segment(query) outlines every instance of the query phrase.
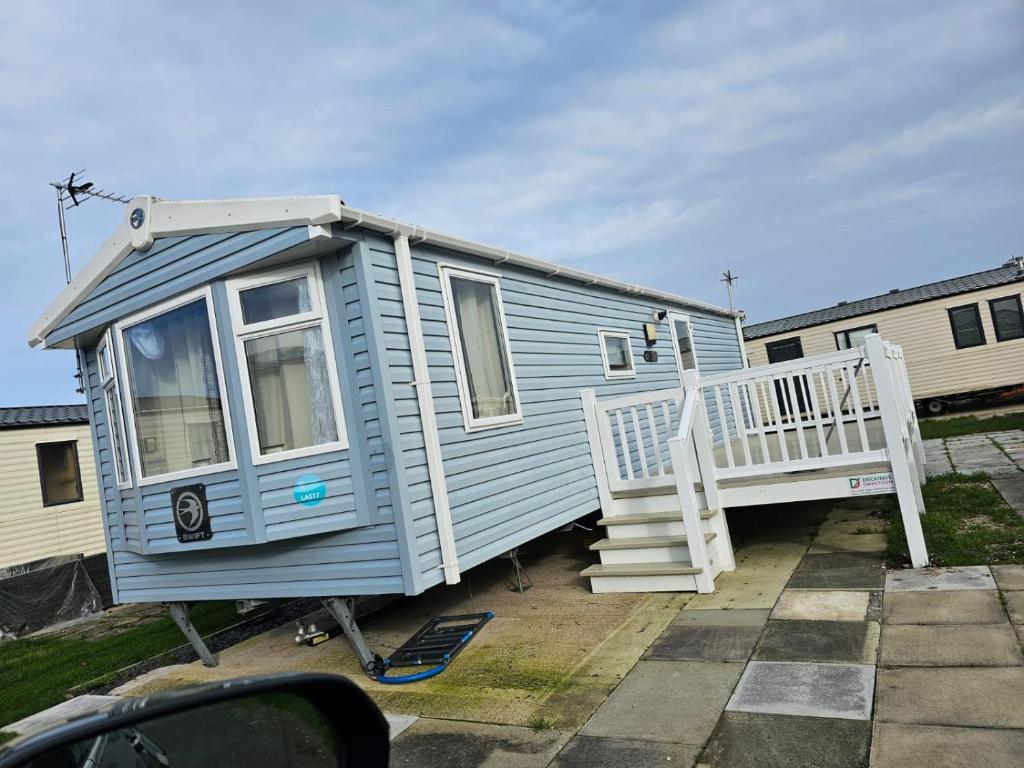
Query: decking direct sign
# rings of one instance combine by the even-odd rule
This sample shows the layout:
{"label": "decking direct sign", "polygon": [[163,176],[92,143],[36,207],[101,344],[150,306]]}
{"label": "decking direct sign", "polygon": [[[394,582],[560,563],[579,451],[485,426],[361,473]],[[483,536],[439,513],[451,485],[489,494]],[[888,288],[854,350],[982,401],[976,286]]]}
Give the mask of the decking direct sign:
{"label": "decking direct sign", "polygon": [[848,478],[851,494],[852,496],[883,494],[890,494],[895,492],[894,482],[892,473],[880,473],[876,474],[866,475]]}
{"label": "decking direct sign", "polygon": [[170,493],[175,527],[177,538],[180,543],[192,543],[212,539],[212,531],[205,489],[205,485],[200,483],[171,489]]}

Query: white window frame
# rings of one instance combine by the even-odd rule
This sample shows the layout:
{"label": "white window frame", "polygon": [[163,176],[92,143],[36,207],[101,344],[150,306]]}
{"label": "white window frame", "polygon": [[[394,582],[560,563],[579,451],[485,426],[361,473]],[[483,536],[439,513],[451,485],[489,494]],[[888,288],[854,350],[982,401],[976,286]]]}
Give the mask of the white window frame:
{"label": "white window frame", "polygon": [[[522,402],[520,398],[501,291],[500,274],[449,264],[439,263],[438,268],[451,348],[465,429],[466,433],[522,424],[524,419]],[[493,286],[502,337],[502,346],[508,368],[516,411],[511,414],[494,417],[477,418],[472,415],[472,399],[469,387],[469,381],[465,366],[461,335],[455,310],[451,281],[453,277],[487,284]]]}
{"label": "white window frame", "polygon": [[[348,449],[349,445],[346,422],[323,282],[319,266],[315,261],[299,265],[262,271],[226,281],[237,365],[239,372],[252,464],[259,465]],[[261,454],[248,363],[244,343],[249,340],[319,326],[323,338],[325,359],[338,439],[331,442],[267,454]],[[311,311],[276,319],[248,324],[244,322],[240,293],[246,290],[294,279],[306,277],[310,296]]]}
{"label": "white window frame", "polygon": [[[599,343],[605,378],[609,380],[618,379],[632,379],[637,375],[630,334],[626,331],[607,329],[598,329],[598,335]],[[613,370],[610,365],[606,343],[607,338],[620,338],[626,340],[630,367],[625,370]]]}
{"label": "white window frame", "polygon": [[690,315],[684,313],[669,311],[668,318],[672,343],[672,351],[676,364],[680,382],[682,382],[682,375],[684,370],[690,370],[684,368],[679,352],[678,337],[675,326],[676,321],[682,322],[687,326],[691,343],[693,350],[694,366],[693,370],[699,375],[700,372],[693,326]]}
{"label": "white window frame", "polygon": [[[121,380],[129,387],[123,400],[127,419],[127,431],[130,438],[129,450],[133,465],[138,474],[138,483],[140,487],[198,477],[236,469],[237,463],[233,448],[233,438],[225,370],[221,355],[220,342],[211,287],[207,285],[174,297],[121,320],[115,326],[115,334],[118,341],[116,352]],[[130,327],[198,300],[203,298],[207,308],[214,358],[218,372],[218,391],[221,399],[228,460],[222,463],[145,477],[143,475],[134,408],[134,399],[127,364],[126,345],[124,331]]]}
{"label": "white window frame", "polygon": [[[115,482],[119,490],[130,489],[133,485],[133,467],[130,457],[130,449],[125,428],[125,412],[120,396],[121,390],[118,373],[118,363],[115,353],[110,329],[107,329],[96,349],[97,369],[103,394],[104,408],[106,416],[109,447],[111,454],[119,453],[112,433],[113,419],[112,409],[116,407],[120,416],[118,420],[118,428],[121,446],[120,457],[125,473],[123,477],[119,469],[116,455],[113,462]],[[104,349],[106,349],[109,369],[104,376],[101,362]]]}

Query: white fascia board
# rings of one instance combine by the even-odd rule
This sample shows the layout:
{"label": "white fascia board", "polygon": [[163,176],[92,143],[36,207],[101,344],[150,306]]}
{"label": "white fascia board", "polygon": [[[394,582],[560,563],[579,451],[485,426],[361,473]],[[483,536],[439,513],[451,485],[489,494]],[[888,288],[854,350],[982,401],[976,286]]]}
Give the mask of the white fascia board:
{"label": "white fascia board", "polygon": [[[508,262],[552,276],[558,276],[588,285],[596,285],[631,295],[669,302],[729,317],[736,317],[738,313],[716,305],[623,282],[383,217],[343,205],[338,195],[209,200],[171,201],[145,196],[136,197],[127,206],[125,220],[33,325],[27,342],[33,347],[43,343],[47,334],[134,249],[147,250],[157,238],[307,225],[324,225],[341,221],[349,228],[360,226],[389,235],[406,235],[412,243],[425,242],[455,251],[487,259],[497,264]],[[145,219],[141,227],[133,229],[127,221],[135,208],[143,209]]]}

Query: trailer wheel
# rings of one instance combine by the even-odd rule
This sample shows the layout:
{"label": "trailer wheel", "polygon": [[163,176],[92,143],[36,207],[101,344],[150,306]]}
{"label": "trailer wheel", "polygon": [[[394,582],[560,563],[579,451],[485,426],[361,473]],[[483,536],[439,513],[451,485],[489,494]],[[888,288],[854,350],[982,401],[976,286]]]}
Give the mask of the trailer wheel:
{"label": "trailer wheel", "polygon": [[943,413],[947,410],[947,405],[944,401],[937,399],[930,399],[925,402],[925,409],[929,415],[939,415]]}

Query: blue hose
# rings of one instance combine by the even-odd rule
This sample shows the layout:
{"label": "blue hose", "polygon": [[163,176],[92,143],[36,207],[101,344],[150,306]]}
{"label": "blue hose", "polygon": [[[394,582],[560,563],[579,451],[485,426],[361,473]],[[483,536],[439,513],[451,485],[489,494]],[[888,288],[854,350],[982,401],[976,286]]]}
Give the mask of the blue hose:
{"label": "blue hose", "polygon": [[381,675],[375,678],[378,682],[386,684],[400,684],[413,682],[428,679],[441,673],[446,667],[448,663],[444,663],[429,669],[419,672],[413,674],[393,677],[388,677]]}

